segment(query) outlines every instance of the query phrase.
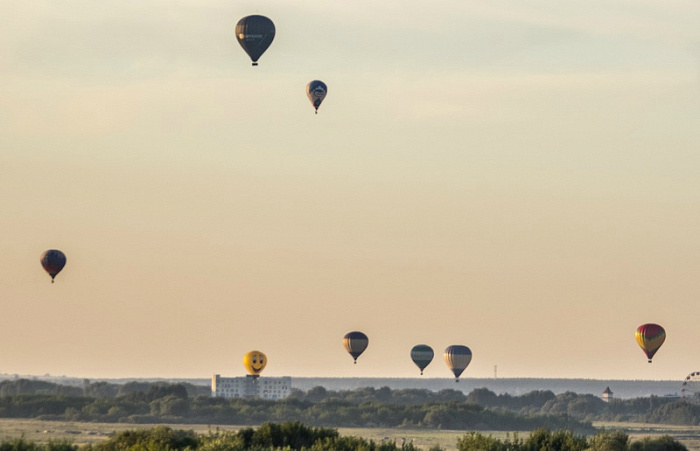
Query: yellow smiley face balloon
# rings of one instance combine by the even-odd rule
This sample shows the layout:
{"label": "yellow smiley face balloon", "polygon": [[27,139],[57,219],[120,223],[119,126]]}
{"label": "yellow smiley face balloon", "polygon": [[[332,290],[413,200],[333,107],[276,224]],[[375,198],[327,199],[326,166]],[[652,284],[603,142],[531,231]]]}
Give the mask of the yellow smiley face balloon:
{"label": "yellow smiley face balloon", "polygon": [[267,358],[263,352],[257,351],[250,351],[244,355],[243,362],[244,366],[250,375],[259,376],[262,371],[265,367],[267,362]]}

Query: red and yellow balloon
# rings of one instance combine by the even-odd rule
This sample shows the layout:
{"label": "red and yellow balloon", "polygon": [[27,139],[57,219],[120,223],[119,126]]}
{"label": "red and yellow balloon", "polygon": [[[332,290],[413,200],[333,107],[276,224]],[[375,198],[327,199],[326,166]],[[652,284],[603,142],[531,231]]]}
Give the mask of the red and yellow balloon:
{"label": "red and yellow balloon", "polygon": [[664,328],[657,324],[649,323],[641,325],[637,329],[635,335],[636,340],[639,345],[648,358],[648,362],[651,363],[654,355],[665,341],[666,335]]}

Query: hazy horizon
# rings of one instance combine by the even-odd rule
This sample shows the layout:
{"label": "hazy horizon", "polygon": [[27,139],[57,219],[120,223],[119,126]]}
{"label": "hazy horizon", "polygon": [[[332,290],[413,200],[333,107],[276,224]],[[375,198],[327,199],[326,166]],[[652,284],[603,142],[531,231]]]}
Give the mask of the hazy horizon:
{"label": "hazy horizon", "polygon": [[[700,259],[700,5],[690,1],[474,1],[353,3],[200,0],[36,1],[4,4],[0,25],[0,228],[4,237],[0,262],[0,371],[12,374],[82,374],[86,377],[193,377],[243,374],[242,357],[248,350],[261,350],[270,359],[263,375],[307,377],[412,377],[419,372],[408,357],[412,345],[429,344],[437,354],[424,376],[451,378],[441,354],[452,343],[470,346],[474,358],[462,377],[489,377],[497,364],[499,377],[677,380],[699,369]],[[248,14],[264,14],[276,22],[276,39],[255,68],[235,40],[234,24]],[[647,321],[664,325],[668,338],[650,365],[635,341],[634,330]],[[47,248],[65,251],[68,263],[53,285],[38,261]],[[369,335],[369,347],[354,366],[341,337],[356,329]],[[316,116],[305,94],[305,85],[316,78],[328,84],[328,94]]]}
{"label": "hazy horizon", "polygon": [[[153,376],[131,377],[127,376],[119,377],[93,377],[77,375],[33,374],[0,373],[0,380],[6,380],[31,378],[38,380],[73,380],[77,381],[90,380],[91,382],[102,381],[201,381],[211,382],[211,375],[198,377],[179,377]],[[461,376],[460,380],[467,384],[471,381],[508,381],[519,380],[534,381],[538,380],[565,381],[607,381],[634,382],[664,382],[677,383],[680,387],[685,377],[674,379],[627,379],[575,377],[567,378],[535,377],[467,377]],[[347,380],[351,381],[360,380],[374,381],[381,380],[391,380],[404,381],[408,380],[420,382],[444,382],[451,386],[455,383],[454,376],[450,377],[437,376],[433,377],[415,376],[388,377],[338,376],[295,376],[286,374],[281,377],[291,377],[298,380]],[[229,373],[211,373],[218,374],[224,377],[246,377],[246,370]],[[262,375],[259,377],[280,377],[278,376],[266,376]],[[453,386],[460,387],[458,384]]]}
{"label": "hazy horizon", "polygon": [[[392,378],[388,377],[368,378],[360,377],[291,377],[292,388],[307,392],[316,387],[322,387],[331,391],[351,391],[369,388],[379,389],[387,387],[393,390],[426,390],[434,392],[445,390],[455,390],[468,394],[475,390],[486,389],[498,394],[523,395],[537,391],[550,391],[556,394],[571,392],[579,394],[591,394],[599,396],[607,389],[612,389],[615,398],[627,399],[654,396],[689,396],[683,392],[684,386],[681,380],[629,380],[609,379],[561,378],[461,378],[458,384],[453,378],[435,377],[431,378],[417,377]],[[211,387],[211,378],[189,378],[185,379],[169,378],[87,378],[92,383],[126,384],[131,382],[144,383],[186,383],[201,387]],[[45,376],[32,376],[31,380],[46,382],[75,387],[83,386],[86,378],[43,375]],[[220,377],[244,377],[240,374],[221,374]],[[0,375],[1,380],[7,375]],[[19,380],[14,378],[7,381]]]}

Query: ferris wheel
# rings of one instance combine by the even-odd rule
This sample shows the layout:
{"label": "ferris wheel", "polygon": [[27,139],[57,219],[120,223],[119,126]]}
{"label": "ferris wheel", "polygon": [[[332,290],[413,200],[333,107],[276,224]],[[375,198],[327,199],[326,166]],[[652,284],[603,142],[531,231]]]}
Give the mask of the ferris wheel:
{"label": "ferris wheel", "polygon": [[691,397],[700,398],[700,371],[690,373],[685,379],[682,385],[681,392],[681,397]]}

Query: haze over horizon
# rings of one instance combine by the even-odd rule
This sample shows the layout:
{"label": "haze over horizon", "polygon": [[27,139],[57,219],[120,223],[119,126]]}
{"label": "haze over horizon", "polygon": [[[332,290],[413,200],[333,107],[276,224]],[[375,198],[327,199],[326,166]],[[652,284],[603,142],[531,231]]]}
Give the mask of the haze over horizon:
{"label": "haze over horizon", "polygon": [[[0,257],[0,371],[9,374],[61,374],[92,378],[148,377],[189,378],[243,374],[242,354],[257,348],[270,359],[263,376],[332,377],[417,377],[418,371],[409,358],[410,347],[424,342],[437,353],[424,376],[452,378],[442,359],[442,349],[455,343],[471,347],[474,357],[462,377],[504,377],[678,380],[699,369],[700,219],[700,5],[690,1],[549,1],[539,0],[331,3],[320,1],[123,0],[102,2],[36,0],[4,3],[0,23],[0,191],[2,246]],[[263,14],[275,22],[276,38],[255,68],[236,41],[234,24],[246,14]],[[647,321],[664,325],[668,338],[650,365],[635,341],[634,330]],[[68,263],[52,285],[38,262],[41,252],[51,248],[65,251]],[[342,335],[355,329],[368,334],[370,346],[354,365],[342,346]],[[316,78],[328,84],[328,94],[316,116],[304,93],[305,84]]]}

